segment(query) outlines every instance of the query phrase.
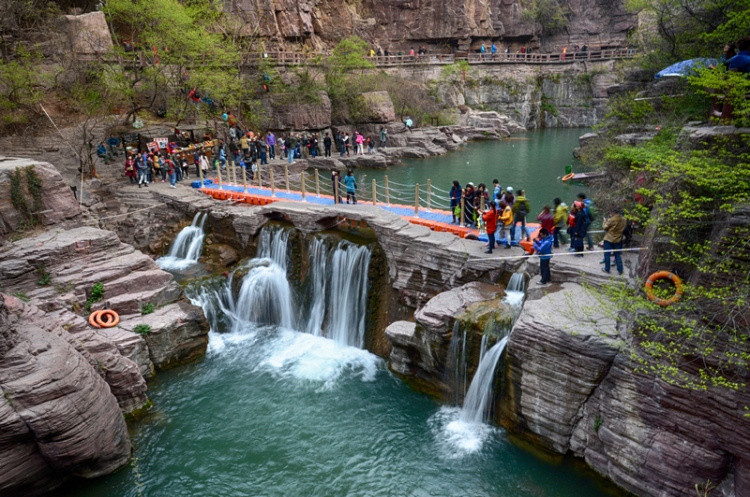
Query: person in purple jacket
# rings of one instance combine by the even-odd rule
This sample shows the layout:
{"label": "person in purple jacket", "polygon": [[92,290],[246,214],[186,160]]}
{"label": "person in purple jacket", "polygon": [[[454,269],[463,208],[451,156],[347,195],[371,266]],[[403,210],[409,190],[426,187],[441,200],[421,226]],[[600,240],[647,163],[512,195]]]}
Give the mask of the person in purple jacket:
{"label": "person in purple jacket", "polygon": [[276,139],[275,135],[269,131],[266,136],[266,143],[268,146],[268,159],[275,159]]}

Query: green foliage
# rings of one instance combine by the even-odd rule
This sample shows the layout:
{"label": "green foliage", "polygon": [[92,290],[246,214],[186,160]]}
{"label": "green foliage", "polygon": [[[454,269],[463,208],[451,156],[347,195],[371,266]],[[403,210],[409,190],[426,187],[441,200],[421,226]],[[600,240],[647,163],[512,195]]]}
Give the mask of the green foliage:
{"label": "green foliage", "polygon": [[542,111],[550,114],[556,117],[558,116],[558,112],[556,108],[552,103],[550,98],[544,94],[542,94],[541,99],[541,103],[540,107]]}
{"label": "green foliage", "polygon": [[699,71],[697,75],[688,77],[689,84],[699,94],[716,101],[729,103],[733,106],[732,117],[733,123],[737,126],[750,126],[750,101],[747,97],[750,92],[750,79],[744,74],[732,71],[728,71],[721,64],[719,67],[711,69],[706,68]]}
{"label": "green foliage", "polygon": [[465,60],[459,60],[453,63],[442,67],[441,72],[441,76],[445,79],[452,79],[456,76],[460,76],[464,81],[471,68],[470,64]]}
{"label": "green foliage", "polygon": [[371,69],[375,66],[365,57],[368,51],[368,43],[356,36],[351,36],[338,43],[331,56],[326,59],[323,64],[326,85],[333,109],[333,119],[337,122],[358,122],[365,116],[367,109],[364,101],[361,96],[362,90],[359,85],[361,77],[365,70]]}
{"label": "green foliage", "polygon": [[29,302],[30,300],[30,298],[23,292],[22,292],[18,291],[20,292],[15,292],[13,295],[18,298],[24,302]]}
{"label": "green foliage", "polygon": [[604,421],[603,418],[597,416],[594,421],[594,425],[593,427],[595,432],[598,433],[598,432]]}
{"label": "green foliage", "polygon": [[536,23],[540,26],[542,35],[554,33],[564,28],[568,25],[569,21],[570,10],[566,7],[558,0],[526,0],[522,2],[523,11],[521,15],[523,20]]}
{"label": "green foliage", "polygon": [[621,123],[643,125],[653,121],[654,113],[654,107],[650,100],[636,100],[635,95],[631,93],[611,99],[608,112],[606,119],[619,121]]}
{"label": "green foliage", "polygon": [[147,302],[149,303],[144,303],[141,308],[141,315],[145,315],[149,314],[153,312],[155,307],[153,303]]}
{"label": "green foliage", "polygon": [[10,175],[10,187],[11,201],[13,206],[19,213],[22,217],[27,218],[30,216],[30,211],[25,199],[24,188],[22,182],[21,172],[19,168],[16,168]]}
{"label": "green foliage", "polygon": [[42,195],[42,183],[40,178],[36,173],[33,165],[25,168],[27,187],[28,191],[32,198],[32,205],[35,216],[44,209],[44,205]]}
{"label": "green foliage", "polygon": [[36,269],[36,273],[38,278],[36,283],[41,286],[46,286],[50,284],[51,280],[51,275],[44,266],[43,266]]}
{"label": "green foliage", "polygon": [[140,335],[148,335],[151,331],[151,329],[150,325],[146,324],[139,324],[134,327],[133,332]]}
{"label": "green foliage", "polygon": [[0,59],[0,127],[6,127],[11,129],[28,124],[31,116],[37,113],[36,106],[42,99],[44,95],[43,79],[38,68],[42,58],[37,54],[19,48],[14,60]]}
{"label": "green foliage", "polygon": [[91,305],[103,299],[104,287],[101,282],[96,282],[98,283],[93,284],[88,298],[85,304],[85,308],[86,312],[91,312]]}

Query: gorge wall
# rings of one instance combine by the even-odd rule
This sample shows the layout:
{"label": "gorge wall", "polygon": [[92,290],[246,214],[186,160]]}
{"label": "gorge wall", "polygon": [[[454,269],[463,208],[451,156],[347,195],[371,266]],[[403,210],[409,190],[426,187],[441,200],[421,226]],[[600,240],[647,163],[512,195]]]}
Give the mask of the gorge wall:
{"label": "gorge wall", "polygon": [[[258,36],[272,48],[282,48],[302,43],[316,49],[328,48],[349,35],[357,35],[376,46],[394,53],[426,45],[433,51],[468,50],[478,48],[479,44],[493,41],[512,46],[514,52],[522,45],[537,48],[540,42],[538,25],[523,20],[521,0],[418,0],[406,2],[389,0],[352,2],[339,2],[328,0],[277,1],[265,0],[237,0],[227,4],[227,9],[235,13],[245,22],[244,34]],[[624,2],[617,0],[571,0],[564,3],[570,12],[570,21],[566,29],[554,34],[548,34],[543,41],[545,50],[557,50],[565,45],[614,46],[625,46],[627,33],[635,24],[635,17],[625,11]]]}

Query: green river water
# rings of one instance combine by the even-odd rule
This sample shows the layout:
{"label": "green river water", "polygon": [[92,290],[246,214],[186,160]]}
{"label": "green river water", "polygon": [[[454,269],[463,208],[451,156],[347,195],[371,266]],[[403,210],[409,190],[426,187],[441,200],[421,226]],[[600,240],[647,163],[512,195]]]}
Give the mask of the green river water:
{"label": "green river water", "polygon": [[[57,494],[66,497],[111,496],[115,497],[232,496],[336,497],[340,496],[589,497],[608,495],[613,491],[567,462],[553,464],[540,459],[510,443],[502,429],[460,421],[458,407],[442,406],[427,396],[412,391],[388,371],[384,361],[363,350],[342,345],[329,339],[278,327],[261,327],[248,323],[241,328],[212,330],[208,353],[201,361],[160,374],[149,383],[149,395],[155,405],[145,418],[130,425],[135,454],[131,465],[115,474],[91,481],[75,483]],[[432,178],[450,178],[455,175],[440,161],[487,163],[484,169],[467,174],[475,181],[500,176],[504,184],[529,188],[531,199],[575,195],[578,189],[556,183],[581,130],[557,130],[530,134],[530,140],[475,144],[448,156],[388,170],[406,182],[429,172]],[[537,170],[525,163],[523,172],[509,168],[511,164],[521,165],[525,157],[537,157],[544,168]],[[496,175],[489,161],[501,166]]]}
{"label": "green river water", "polygon": [[[370,188],[371,180],[375,178],[379,189],[384,185],[384,176],[388,175],[390,189],[403,189],[403,196],[413,201],[415,183],[420,183],[423,198],[428,178],[435,187],[448,191],[454,178],[463,186],[470,181],[477,185],[483,182],[492,190],[492,180],[497,178],[503,188],[511,185],[515,190],[524,189],[531,204],[533,217],[547,204],[551,206],[554,198],[559,197],[570,206],[579,192],[587,192],[585,185],[578,183],[563,183],[560,179],[565,173],[565,167],[573,163],[572,151],[578,144],[578,137],[591,130],[585,128],[553,129],[534,131],[499,141],[473,142],[443,156],[424,159],[410,159],[404,161],[404,165],[394,166],[387,169],[358,169],[357,175],[361,183]],[[580,168],[574,165],[574,171],[579,172]]]}

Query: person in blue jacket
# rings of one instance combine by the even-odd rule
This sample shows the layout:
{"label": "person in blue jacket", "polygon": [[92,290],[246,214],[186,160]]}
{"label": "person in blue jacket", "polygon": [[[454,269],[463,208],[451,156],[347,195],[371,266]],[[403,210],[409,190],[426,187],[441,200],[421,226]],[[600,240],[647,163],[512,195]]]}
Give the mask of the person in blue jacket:
{"label": "person in blue jacket", "polygon": [[357,204],[356,197],[356,190],[357,188],[356,181],[353,175],[353,171],[349,170],[343,181],[345,185],[346,189],[347,197],[347,204],[349,204],[351,199],[353,204]]}
{"label": "person in blue jacket", "polygon": [[540,267],[541,279],[538,284],[546,284],[551,282],[550,264],[550,260],[552,256],[552,250],[554,239],[553,235],[549,233],[547,229],[541,228],[537,237],[533,243],[533,248],[539,257],[540,261]]}

